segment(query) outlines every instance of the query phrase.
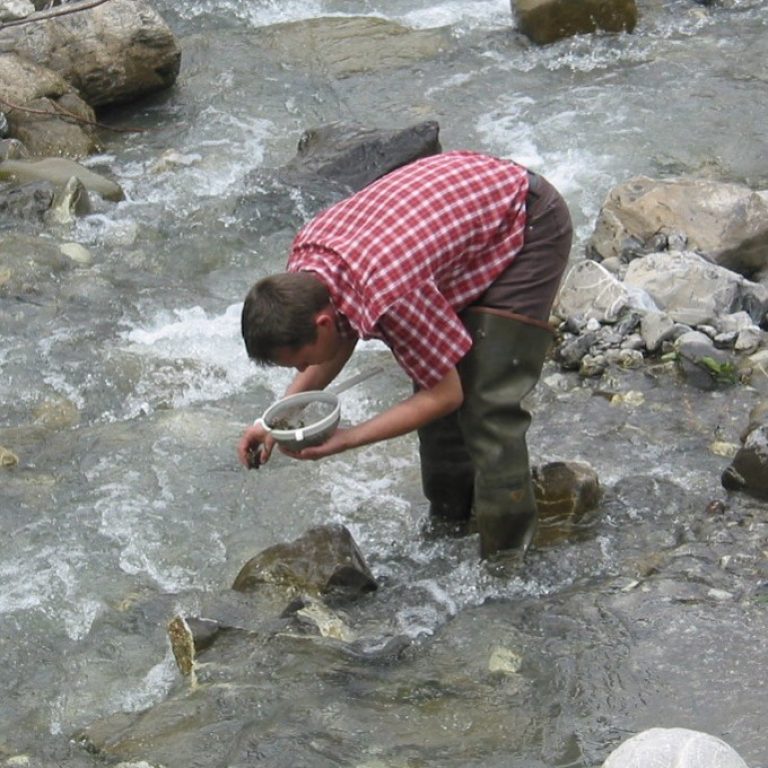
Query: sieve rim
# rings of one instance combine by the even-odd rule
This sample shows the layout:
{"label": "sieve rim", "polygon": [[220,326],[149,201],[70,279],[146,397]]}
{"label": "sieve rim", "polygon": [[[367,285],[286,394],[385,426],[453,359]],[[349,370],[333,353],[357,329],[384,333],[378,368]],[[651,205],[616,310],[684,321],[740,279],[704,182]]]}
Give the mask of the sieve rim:
{"label": "sieve rim", "polygon": [[[278,443],[295,443],[306,444],[311,440],[321,435],[327,430],[332,430],[338,423],[340,419],[340,401],[337,395],[323,390],[309,390],[282,398],[272,403],[258,420]],[[318,402],[333,406],[330,412],[325,416],[303,427],[286,429],[270,427],[270,421],[274,419],[278,413],[284,410],[298,407],[303,408]]]}

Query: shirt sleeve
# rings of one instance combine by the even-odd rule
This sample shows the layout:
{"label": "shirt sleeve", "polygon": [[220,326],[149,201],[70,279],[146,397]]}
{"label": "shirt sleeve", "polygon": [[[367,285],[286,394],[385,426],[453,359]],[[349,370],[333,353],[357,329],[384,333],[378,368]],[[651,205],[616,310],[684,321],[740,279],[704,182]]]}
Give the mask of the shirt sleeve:
{"label": "shirt sleeve", "polygon": [[403,297],[389,307],[377,322],[377,329],[406,373],[422,388],[430,388],[440,382],[445,376],[462,358],[472,346],[472,339],[450,304],[441,294],[433,283],[427,283]]}

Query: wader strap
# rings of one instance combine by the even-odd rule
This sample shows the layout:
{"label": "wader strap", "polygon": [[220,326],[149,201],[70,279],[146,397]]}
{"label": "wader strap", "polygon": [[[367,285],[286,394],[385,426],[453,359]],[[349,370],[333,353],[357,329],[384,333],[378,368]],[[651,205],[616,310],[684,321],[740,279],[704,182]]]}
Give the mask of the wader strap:
{"label": "wader strap", "polygon": [[473,305],[466,308],[464,312],[484,312],[515,320],[529,325],[543,329],[555,336],[555,329],[549,323],[507,310],[481,306]]}

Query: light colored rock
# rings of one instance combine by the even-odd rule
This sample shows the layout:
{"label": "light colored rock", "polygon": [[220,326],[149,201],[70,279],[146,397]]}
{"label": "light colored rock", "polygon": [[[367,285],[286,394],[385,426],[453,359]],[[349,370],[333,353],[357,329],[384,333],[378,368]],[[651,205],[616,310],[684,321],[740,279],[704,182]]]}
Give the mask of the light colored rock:
{"label": "light colored rock", "polygon": [[34,13],[35,9],[34,5],[28,0],[3,0],[0,3],[0,23],[15,20],[22,19]]}
{"label": "light colored rock", "polygon": [[624,278],[625,285],[634,286],[648,293],[660,310],[664,311],[674,320],[690,325],[717,324],[719,317],[739,311],[747,311],[755,323],[759,322],[768,310],[768,287],[749,281],[732,271],[712,263],[692,252],[662,252],[651,254],[631,262]]}
{"label": "light colored rock", "polygon": [[179,71],[181,55],[180,48],[170,29],[151,4],[145,0],[111,0],[107,3],[73,2],[67,4],[68,14],[52,15],[43,10],[29,17],[24,25],[0,30],[0,50],[13,52],[27,60],[52,69],[80,94],[87,103],[94,107],[126,102],[173,85]]}
{"label": "light colored rock", "polygon": [[584,260],[574,265],[566,275],[558,297],[555,313],[564,319],[571,316],[579,316],[604,322],[614,322],[626,307],[641,307],[647,309],[655,309],[653,303],[645,292],[625,285],[599,263],[591,260]]}
{"label": "light colored rock", "polygon": [[647,349],[652,352],[658,350],[663,342],[673,337],[675,324],[671,317],[663,312],[649,312],[642,317],[640,327],[643,340]]}
{"label": "light colored rock", "polygon": [[604,763],[602,768],[749,768],[742,758],[724,741],[708,734],[683,728],[652,728],[630,738],[613,751]]}
{"label": "light colored rock", "polygon": [[730,314],[720,316],[718,324],[718,330],[722,332],[729,332],[733,331],[738,332],[755,324],[748,312],[740,311]]}
{"label": "light colored rock", "polygon": [[[92,109],[63,77],[48,67],[11,52],[0,55],[0,97],[17,108],[8,111],[8,136],[21,142],[32,156],[59,155],[71,157],[83,157],[98,149],[98,143],[93,125],[95,114]],[[68,113],[67,118],[57,117],[64,112]]]}
{"label": "light colored rock", "polygon": [[588,249],[596,257],[605,258],[618,257],[627,262],[637,254],[657,250],[689,250],[704,254],[716,263],[745,275],[751,275],[768,266],[768,199],[746,186],[699,179],[656,180],[646,177],[635,177],[611,190],[600,211]]}
{"label": "light colored rock", "polygon": [[56,191],[50,208],[44,213],[44,221],[50,225],[64,225],[71,224],[78,216],[87,214],[92,210],[87,190],[81,180],[73,175],[65,184]]}
{"label": "light colored rock", "polygon": [[515,674],[521,671],[523,659],[520,654],[508,648],[497,646],[491,653],[488,664],[488,668],[490,672],[499,672],[507,674]]}
{"label": "light colored rock", "polygon": [[766,335],[759,327],[753,325],[741,329],[738,334],[734,347],[737,351],[748,352],[752,352],[758,349]]}
{"label": "light colored rock", "polygon": [[17,465],[19,461],[18,456],[12,451],[0,445],[0,468],[9,468]]}
{"label": "light colored rock", "polygon": [[74,262],[80,266],[87,266],[91,264],[93,259],[91,252],[79,243],[69,242],[60,245],[60,251]]}

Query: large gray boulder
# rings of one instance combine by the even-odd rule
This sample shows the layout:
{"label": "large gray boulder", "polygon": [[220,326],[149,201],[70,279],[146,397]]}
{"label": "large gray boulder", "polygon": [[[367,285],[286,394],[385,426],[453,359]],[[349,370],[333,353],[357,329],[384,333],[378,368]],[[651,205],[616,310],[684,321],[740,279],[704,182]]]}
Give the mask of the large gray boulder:
{"label": "large gray boulder", "polygon": [[602,768],[748,768],[747,764],[730,746],[720,739],[705,733],[683,728],[652,728],[630,738],[613,751],[604,763]]}
{"label": "large gray boulder", "polygon": [[637,11],[635,0],[512,0],[512,11],[516,18],[519,30],[534,42],[541,45],[555,42],[561,39],[580,34],[587,34],[599,30],[611,32],[631,32],[637,24]]}
{"label": "large gray boulder", "polygon": [[627,262],[639,255],[666,250],[682,250],[695,251],[720,265],[749,277],[768,267],[768,199],[764,193],[756,192],[743,185],[689,178],[658,180],[640,176],[629,180],[613,188],[603,204],[588,246],[588,255],[599,260],[614,258]]}
{"label": "large gray boulder", "polygon": [[35,12],[35,6],[28,0],[0,0],[0,24],[21,19]]}

